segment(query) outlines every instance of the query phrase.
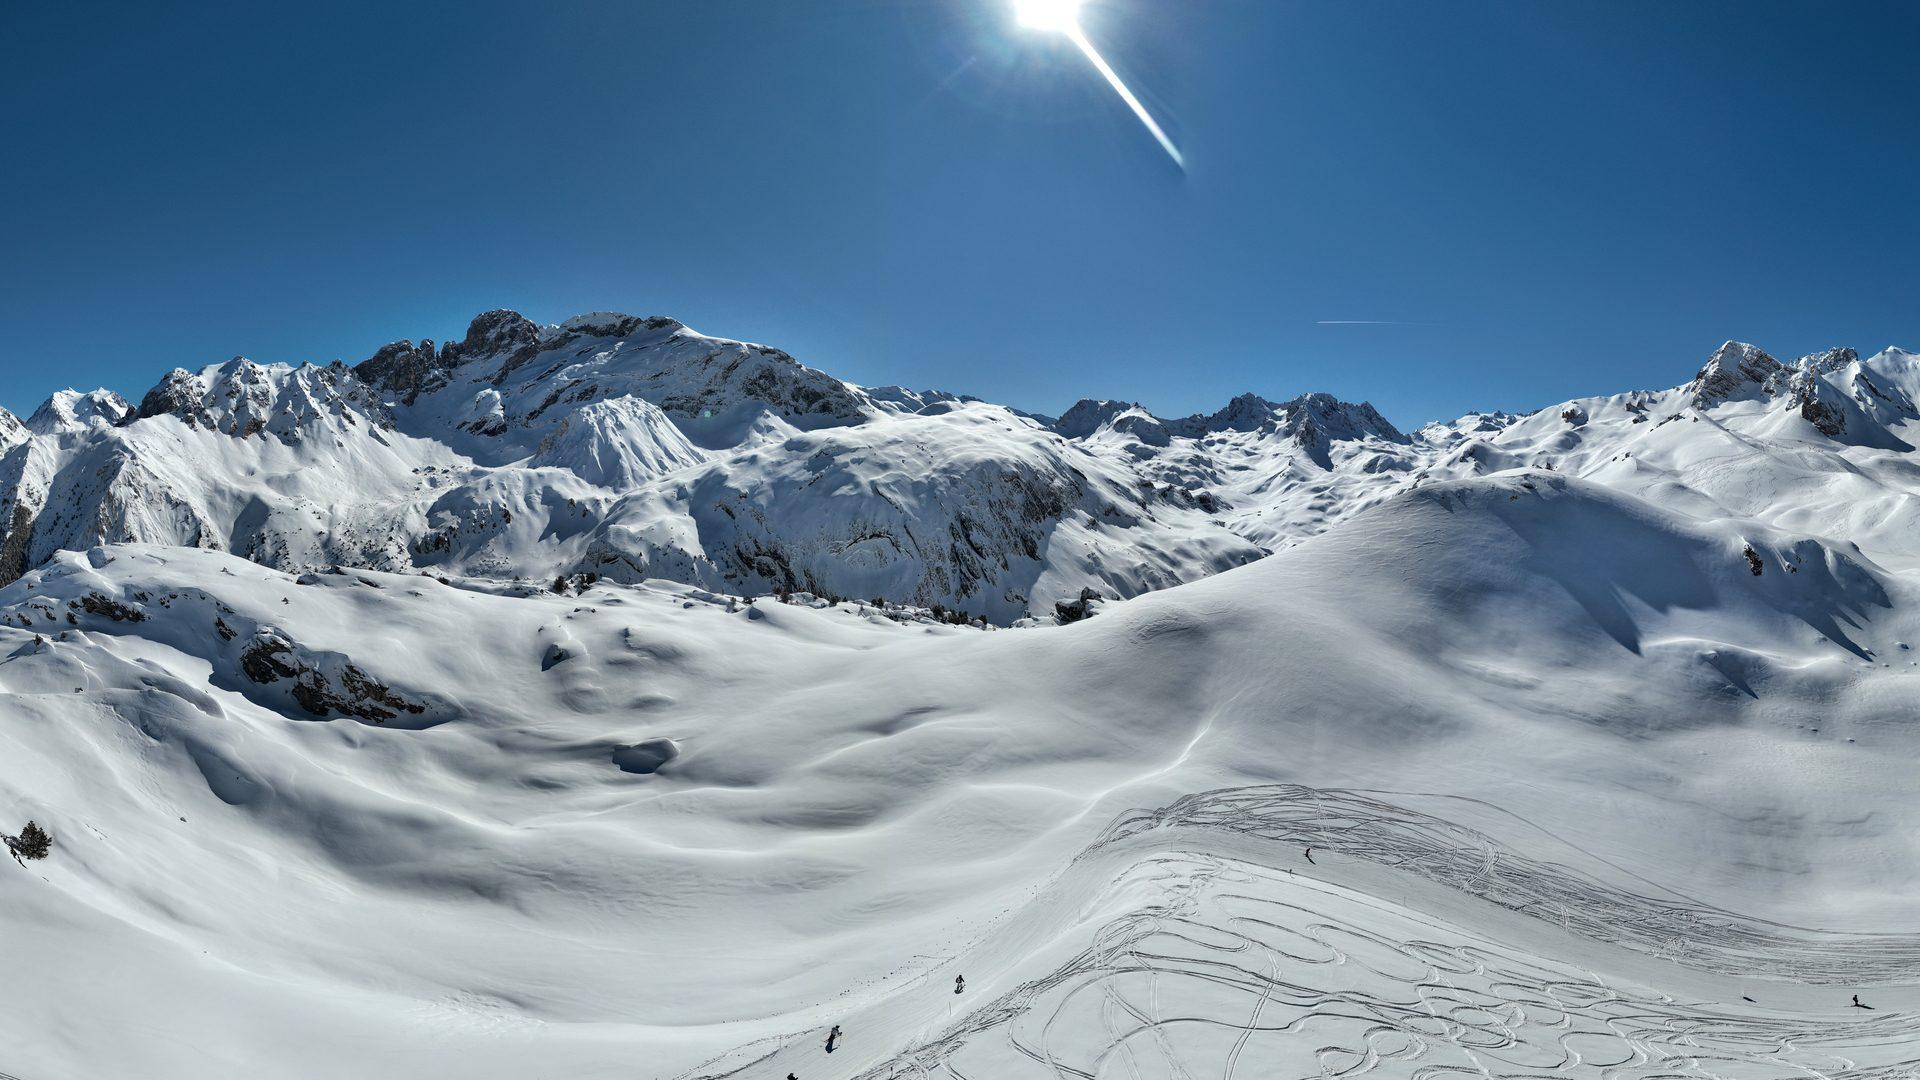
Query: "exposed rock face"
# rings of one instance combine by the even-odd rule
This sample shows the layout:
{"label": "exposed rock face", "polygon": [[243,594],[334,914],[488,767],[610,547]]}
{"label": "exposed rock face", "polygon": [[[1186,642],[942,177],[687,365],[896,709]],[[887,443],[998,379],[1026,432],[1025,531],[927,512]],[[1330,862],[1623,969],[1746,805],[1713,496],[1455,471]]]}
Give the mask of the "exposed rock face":
{"label": "exposed rock face", "polygon": [[1714,352],[1689,385],[1690,398],[1696,408],[1706,409],[1735,397],[1757,394],[1773,395],[1775,383],[1787,370],[1776,359],[1752,345],[1729,340]]}
{"label": "exposed rock face", "polygon": [[135,606],[122,603],[99,593],[93,592],[82,597],[79,603],[82,609],[88,613],[101,616],[117,622],[144,622],[147,618],[146,613]]}
{"label": "exposed rock face", "polygon": [[1809,364],[1802,367],[1791,376],[1788,386],[1788,409],[1797,413],[1823,434],[1836,439],[1846,433],[1846,421],[1844,413],[1835,405],[1822,400],[1822,393],[1827,384],[1817,377],[1815,366]]}
{"label": "exposed rock face", "polygon": [[398,694],[354,664],[336,656],[312,657],[276,629],[264,628],[256,633],[239,655],[240,671],[255,684],[271,685],[291,680],[290,695],[305,711],[323,718],[332,713],[381,724],[406,714],[417,716],[427,711],[425,705]]}
{"label": "exposed rock face", "polygon": [[[133,419],[143,419],[166,415],[174,415],[190,426],[211,425],[211,418],[203,416],[200,411],[206,395],[206,384],[196,375],[183,369],[173,369],[144,396]],[[235,356],[234,361],[243,359]]]}
{"label": "exposed rock face", "polygon": [[354,367],[355,374],[368,384],[395,395],[406,404],[412,404],[421,393],[444,386],[453,363],[436,352],[432,340],[422,340],[417,346],[405,339],[381,347],[373,356]]}
{"label": "exposed rock face", "polygon": [[1077,598],[1071,601],[1060,601],[1055,604],[1056,621],[1062,625],[1080,621],[1093,614],[1101,598],[1097,591],[1089,587],[1084,587]]}
{"label": "exposed rock face", "polygon": [[510,366],[522,362],[533,355],[540,337],[540,327],[512,310],[496,309],[478,315],[472,320],[463,341],[448,344],[443,351],[443,360],[449,367],[484,358],[501,358],[504,364]]}
{"label": "exposed rock face", "polygon": [[1846,347],[1828,349],[1804,358],[1802,364],[1821,374],[1827,374],[1839,371],[1859,361],[1859,355],[1855,349]]}

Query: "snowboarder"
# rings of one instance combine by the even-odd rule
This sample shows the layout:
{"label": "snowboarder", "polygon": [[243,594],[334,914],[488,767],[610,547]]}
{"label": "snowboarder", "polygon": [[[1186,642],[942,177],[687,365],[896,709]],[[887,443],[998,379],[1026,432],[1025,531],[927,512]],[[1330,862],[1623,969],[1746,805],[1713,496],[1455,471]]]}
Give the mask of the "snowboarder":
{"label": "snowboarder", "polygon": [[1314,864],[1314,861],[1312,857],[1312,848],[1310,845],[1305,848],[1305,858],[1310,864]]}
{"label": "snowboarder", "polygon": [[954,990],[954,994],[958,995],[963,993],[965,984],[963,975],[957,975]]}
{"label": "snowboarder", "polygon": [[841,1030],[840,1026],[836,1024],[832,1028],[828,1036],[825,1047],[827,1053],[832,1053],[835,1049],[836,1040],[841,1036]]}

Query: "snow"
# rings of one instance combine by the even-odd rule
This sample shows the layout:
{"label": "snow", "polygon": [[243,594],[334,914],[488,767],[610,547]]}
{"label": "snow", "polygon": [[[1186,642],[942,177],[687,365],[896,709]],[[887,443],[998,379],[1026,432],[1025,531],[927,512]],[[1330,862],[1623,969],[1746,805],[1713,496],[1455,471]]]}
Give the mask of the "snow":
{"label": "snow", "polygon": [[[1136,405],[1068,411],[1070,437],[1002,406],[898,388],[872,396],[762,347],[705,338],[673,322],[598,314],[540,330],[491,312],[458,349],[391,352],[404,394],[338,368],[227,364],[173,381],[153,414],[22,435],[1,460],[16,569],[0,595],[0,829],[38,821],[56,838],[50,859],[0,868],[0,917],[12,962],[0,1009],[15,1024],[0,1069],[21,1077],[953,1077],[1281,1075],[1900,1076],[1920,1060],[1920,953],[1911,898],[1920,881],[1915,580],[1912,353],[1809,357],[1701,409],[1692,383],[1400,431],[1368,408],[1310,396],[1166,423]],[[1110,591],[1084,621],[1024,618],[1097,583]],[[927,609],[959,597],[995,623],[952,626]],[[1804,415],[1807,393],[1845,416],[1837,437]],[[486,392],[497,435],[454,424]],[[785,604],[763,591],[785,573],[805,589]],[[1763,367],[1736,347],[1721,370]]]}

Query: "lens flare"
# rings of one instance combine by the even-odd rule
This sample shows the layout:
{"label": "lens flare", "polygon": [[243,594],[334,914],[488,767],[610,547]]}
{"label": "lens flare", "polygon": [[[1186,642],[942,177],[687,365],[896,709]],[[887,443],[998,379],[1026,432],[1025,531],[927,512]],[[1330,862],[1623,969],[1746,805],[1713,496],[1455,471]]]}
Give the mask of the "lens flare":
{"label": "lens flare", "polygon": [[1013,0],[1014,13],[1022,25],[1033,30],[1062,34],[1070,40],[1105,79],[1178,167],[1184,171],[1184,156],[1164,130],[1086,36],[1078,21],[1082,0]]}

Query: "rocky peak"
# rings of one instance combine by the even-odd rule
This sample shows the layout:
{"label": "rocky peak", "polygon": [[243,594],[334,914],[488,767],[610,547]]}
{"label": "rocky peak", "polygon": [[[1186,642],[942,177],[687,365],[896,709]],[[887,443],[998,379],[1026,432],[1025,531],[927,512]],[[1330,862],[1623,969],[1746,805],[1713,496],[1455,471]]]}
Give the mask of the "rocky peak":
{"label": "rocky peak", "polygon": [[1824,374],[1838,371],[1859,360],[1858,352],[1852,348],[1840,347],[1827,349],[1802,358],[1798,366],[1804,368],[1809,368],[1817,373]]}
{"label": "rocky peak", "polygon": [[437,354],[432,340],[423,340],[417,345],[403,339],[383,346],[371,357],[354,367],[355,374],[369,385],[398,396],[405,404],[412,404],[420,394],[437,388],[447,381],[447,372],[455,365],[449,357],[455,347],[450,344],[443,354]]}
{"label": "rocky peak", "polygon": [[1225,407],[1203,420],[1202,424],[1207,431],[1221,431],[1230,430],[1245,431],[1256,430],[1274,420],[1278,405],[1250,392],[1235,396]]}
{"label": "rocky peak", "polygon": [[1304,443],[1328,440],[1351,441],[1373,438],[1399,443],[1409,442],[1408,438],[1367,402],[1349,403],[1324,393],[1308,393],[1280,406],[1286,416],[1281,425],[1282,431]]}
{"label": "rocky peak", "polygon": [[1779,361],[1753,345],[1728,340],[1713,353],[1686,389],[1694,405],[1700,408],[1708,408],[1734,397],[1758,392],[1769,396],[1774,393],[1774,386],[1787,370]]}
{"label": "rocky peak", "polygon": [[[101,388],[84,394],[72,389],[57,391],[31,415],[24,426],[30,432],[43,435],[66,431],[84,430],[97,422],[108,425],[118,424],[131,409],[130,404],[116,393]],[[20,422],[9,414],[7,418],[17,427]],[[0,438],[4,437],[6,425],[0,423]]]}
{"label": "rocky peak", "polygon": [[344,365],[337,362],[323,367],[305,363],[296,369],[283,364],[262,365],[240,356],[196,374],[176,368],[144,397],[135,419],[172,415],[191,427],[216,431],[242,439],[266,432],[288,443],[299,439],[310,425],[328,422],[354,426],[364,421],[376,427],[391,427],[391,420],[378,393]]}
{"label": "rocky peak", "polygon": [[143,419],[165,415],[175,415],[194,428],[211,421],[201,414],[207,387],[199,376],[183,369],[176,368],[163,377],[142,399],[133,419]]}
{"label": "rocky peak", "polygon": [[537,353],[541,332],[538,326],[517,312],[505,309],[496,309],[479,314],[472,320],[463,341],[448,344],[443,350],[441,359],[450,367],[481,358],[502,357],[506,364],[517,364]]}
{"label": "rocky peak", "polygon": [[1117,416],[1141,406],[1121,401],[1102,399],[1081,399],[1068,409],[1051,425],[1054,431],[1068,439],[1082,439],[1094,433]]}

